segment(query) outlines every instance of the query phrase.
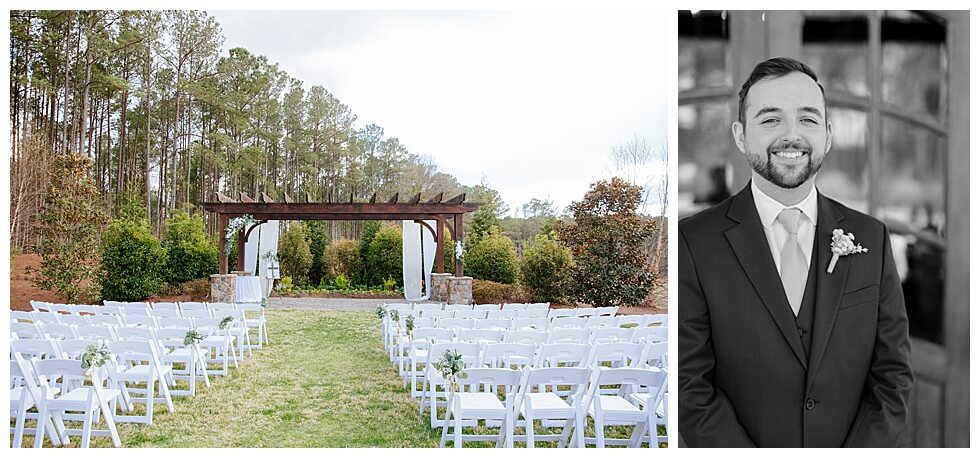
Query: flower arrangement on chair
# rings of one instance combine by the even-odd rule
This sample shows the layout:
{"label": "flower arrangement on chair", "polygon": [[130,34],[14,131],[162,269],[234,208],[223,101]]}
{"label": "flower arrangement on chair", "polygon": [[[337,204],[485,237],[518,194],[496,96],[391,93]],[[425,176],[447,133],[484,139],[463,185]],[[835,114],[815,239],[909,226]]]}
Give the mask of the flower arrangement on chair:
{"label": "flower arrangement on chair", "polygon": [[222,319],[219,323],[219,329],[224,330],[228,327],[227,326],[235,319],[231,316],[226,316],[226,317]]}
{"label": "flower arrangement on chair", "polygon": [[405,324],[406,332],[410,341],[413,340],[414,321],[415,317],[411,314],[406,317]]}
{"label": "flower arrangement on chair", "polygon": [[465,379],[467,375],[463,372],[463,357],[458,351],[452,350],[446,350],[441,357],[433,366],[450,384],[451,390],[454,394],[459,391],[459,379]]}
{"label": "flower arrangement on chair", "polygon": [[94,369],[104,366],[111,356],[105,344],[104,343],[97,347],[94,345],[88,345],[86,352],[82,355],[81,362],[81,368],[88,369],[85,373],[86,377],[92,377]]}
{"label": "flower arrangement on chair", "polygon": [[194,345],[198,344],[203,341],[205,337],[194,329],[192,329],[187,331],[184,338],[183,343],[186,346]]}

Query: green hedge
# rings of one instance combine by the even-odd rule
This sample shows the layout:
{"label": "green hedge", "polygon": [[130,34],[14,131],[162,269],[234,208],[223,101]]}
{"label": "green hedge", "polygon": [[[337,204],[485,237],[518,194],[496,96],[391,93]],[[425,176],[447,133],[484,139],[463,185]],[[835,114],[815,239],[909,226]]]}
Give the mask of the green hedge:
{"label": "green hedge", "polygon": [[307,240],[305,227],[299,223],[290,223],[280,237],[278,242],[277,257],[280,263],[282,277],[290,276],[295,286],[303,287],[308,285],[309,273],[313,258],[310,250],[310,246]]}
{"label": "green hedge", "polygon": [[494,229],[468,250],[464,257],[464,272],[475,279],[487,280],[501,283],[512,284],[516,281],[518,270],[518,262],[515,247],[511,240]]}
{"label": "green hedge", "polygon": [[139,301],[159,291],[163,285],[164,270],[167,263],[167,253],[160,241],[152,234],[145,220],[115,220],[108,228],[102,237],[99,279],[103,299],[121,301]]}
{"label": "green hedge", "polygon": [[218,271],[218,254],[217,247],[207,239],[203,218],[197,215],[192,215],[182,211],[177,211],[165,222],[163,242],[167,255],[167,261],[164,271],[164,279],[169,285],[176,286],[188,281],[203,278],[207,278]]}
{"label": "green hedge", "polygon": [[520,284],[526,288],[533,302],[564,302],[565,290],[569,277],[569,269],[573,261],[571,251],[559,242],[543,234],[538,234],[523,253],[520,264]]}
{"label": "green hedge", "polygon": [[368,286],[382,285],[385,280],[390,278],[394,280],[396,285],[401,286],[403,282],[402,265],[402,228],[389,224],[382,224],[373,237],[368,246],[367,253],[367,263],[364,267]]}

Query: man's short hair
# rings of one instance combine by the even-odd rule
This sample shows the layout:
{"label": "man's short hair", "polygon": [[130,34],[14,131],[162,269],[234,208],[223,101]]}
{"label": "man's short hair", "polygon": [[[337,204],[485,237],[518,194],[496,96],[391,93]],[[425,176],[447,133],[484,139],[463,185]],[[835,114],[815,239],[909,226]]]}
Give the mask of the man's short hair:
{"label": "man's short hair", "polygon": [[749,90],[753,85],[762,80],[781,77],[793,72],[800,72],[810,77],[819,87],[826,103],[826,98],[823,86],[819,83],[815,72],[806,64],[794,59],[785,57],[775,57],[757,64],[747,79],[743,84],[739,92],[739,101],[738,120],[741,124],[745,125],[745,101]]}

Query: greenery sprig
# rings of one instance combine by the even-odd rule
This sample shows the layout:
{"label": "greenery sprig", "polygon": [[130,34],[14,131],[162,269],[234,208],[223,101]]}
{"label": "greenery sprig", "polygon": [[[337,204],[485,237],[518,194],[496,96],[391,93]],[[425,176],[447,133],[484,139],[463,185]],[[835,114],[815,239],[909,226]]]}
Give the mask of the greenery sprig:
{"label": "greenery sprig", "polygon": [[89,369],[95,367],[102,367],[110,358],[110,354],[104,343],[98,347],[94,345],[88,345],[86,352],[82,355],[81,362],[81,368]]}
{"label": "greenery sprig", "polygon": [[219,329],[223,330],[227,328],[227,326],[235,319],[231,316],[226,316],[226,317],[222,319],[219,323]]}
{"label": "greenery sprig", "polygon": [[386,307],[384,305],[380,304],[378,304],[375,311],[377,317],[382,320],[384,319],[388,312]]}
{"label": "greenery sprig", "polygon": [[186,346],[195,345],[203,341],[205,337],[194,329],[192,329],[187,331],[184,338],[183,343]]}
{"label": "greenery sprig", "polygon": [[225,255],[230,255],[231,251],[231,244],[228,243],[235,234],[240,230],[250,225],[258,223],[251,214],[246,214],[229,220],[229,224],[225,231],[225,238],[226,242],[225,249]]}
{"label": "greenery sprig", "polygon": [[462,354],[455,350],[446,350],[441,357],[433,366],[444,378],[450,382],[452,391],[455,392],[459,391],[458,380],[467,378],[466,374],[462,372],[464,363]]}

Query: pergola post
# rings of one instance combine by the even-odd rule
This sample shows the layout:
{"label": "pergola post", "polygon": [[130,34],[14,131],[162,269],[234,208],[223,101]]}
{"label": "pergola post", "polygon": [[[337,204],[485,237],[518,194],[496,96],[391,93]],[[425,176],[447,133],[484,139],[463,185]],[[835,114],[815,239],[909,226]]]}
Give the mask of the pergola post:
{"label": "pergola post", "polygon": [[238,230],[237,239],[237,243],[236,270],[240,272],[245,270],[245,259],[244,255],[246,240],[247,237],[245,232],[245,228],[243,227]]}
{"label": "pergola post", "polygon": [[437,218],[436,248],[436,273],[445,273],[444,250],[444,223],[442,218]]}
{"label": "pergola post", "polygon": [[[454,231],[456,235],[456,243],[463,243],[463,233],[462,214],[453,214]],[[455,267],[455,277],[463,277],[463,263],[462,259],[456,258]],[[454,247],[454,257],[455,255],[455,245]]]}
{"label": "pergola post", "polygon": [[229,219],[227,214],[220,213],[218,218],[219,234],[219,240],[218,244],[219,252],[219,274],[228,274],[228,262],[226,252],[226,243],[225,234],[228,224]]}

